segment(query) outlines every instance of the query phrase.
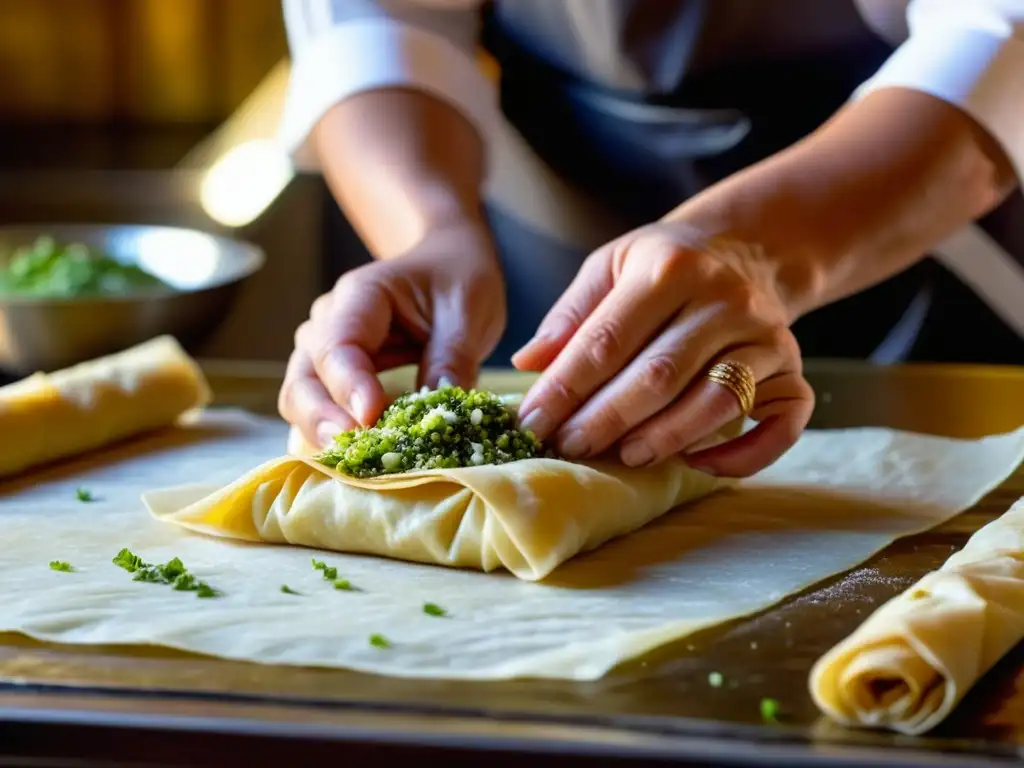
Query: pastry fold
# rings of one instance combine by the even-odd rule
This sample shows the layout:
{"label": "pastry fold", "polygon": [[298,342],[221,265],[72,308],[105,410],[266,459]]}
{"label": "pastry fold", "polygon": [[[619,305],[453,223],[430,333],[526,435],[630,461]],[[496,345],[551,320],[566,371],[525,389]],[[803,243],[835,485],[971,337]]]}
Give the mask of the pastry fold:
{"label": "pastry fold", "polygon": [[530,459],[499,465],[408,473],[361,479],[346,476],[305,456],[284,456],[264,463],[225,488],[186,486],[147,493],[142,499],[156,518],[208,535],[250,541],[291,544],[346,553],[368,554],[407,561],[488,571],[504,568],[522,580],[542,579],[572,557],[639,528],[677,506],[710,494],[725,482],[673,460],[654,467],[631,469],[618,464],[579,464],[553,459]]}

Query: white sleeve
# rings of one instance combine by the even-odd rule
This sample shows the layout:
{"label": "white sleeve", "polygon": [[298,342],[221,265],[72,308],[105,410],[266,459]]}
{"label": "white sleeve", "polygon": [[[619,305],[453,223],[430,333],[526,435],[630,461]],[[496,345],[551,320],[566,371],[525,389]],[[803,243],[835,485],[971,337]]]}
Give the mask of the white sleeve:
{"label": "white sleeve", "polygon": [[1000,143],[1014,164],[1019,178],[1024,179],[1024,0],[911,0],[907,7],[909,36],[874,76],[859,88],[854,97],[885,87],[904,87],[928,93],[958,107],[968,113]]}
{"label": "white sleeve", "polygon": [[421,90],[444,100],[462,112],[485,137],[497,113],[495,90],[478,66],[476,56],[481,0],[282,0],[291,58],[290,78],[278,135],[286,151],[298,167],[315,167],[318,163],[308,144],[309,133],[329,109],[350,96],[371,90],[399,86]]}

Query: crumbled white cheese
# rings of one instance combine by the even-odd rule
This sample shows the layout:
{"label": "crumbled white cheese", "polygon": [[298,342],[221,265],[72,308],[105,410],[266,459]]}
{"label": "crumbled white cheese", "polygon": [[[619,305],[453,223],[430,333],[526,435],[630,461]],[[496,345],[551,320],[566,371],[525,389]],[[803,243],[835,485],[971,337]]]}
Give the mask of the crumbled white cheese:
{"label": "crumbled white cheese", "polygon": [[453,412],[442,405],[432,408],[424,417],[424,419],[430,419],[436,416],[441,416],[447,424],[452,425],[456,424],[458,421],[458,416]]}
{"label": "crumbled white cheese", "polygon": [[484,449],[482,443],[473,442],[471,441],[470,443],[473,449],[473,452],[470,458],[470,462],[474,465],[479,465],[484,463],[484,456],[483,451]]}
{"label": "crumbled white cheese", "polygon": [[471,412],[470,416],[470,420],[471,424],[475,426],[479,426],[482,422],[483,416],[482,409],[476,408]]}

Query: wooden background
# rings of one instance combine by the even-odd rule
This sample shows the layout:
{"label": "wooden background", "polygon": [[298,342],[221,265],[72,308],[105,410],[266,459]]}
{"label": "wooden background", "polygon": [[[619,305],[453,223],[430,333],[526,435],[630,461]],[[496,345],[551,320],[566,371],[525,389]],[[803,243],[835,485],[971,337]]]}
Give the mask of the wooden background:
{"label": "wooden background", "polygon": [[163,123],[169,122],[206,123],[221,121],[249,94],[267,72],[288,53],[280,0],[0,0],[0,118],[6,121],[112,122]]}

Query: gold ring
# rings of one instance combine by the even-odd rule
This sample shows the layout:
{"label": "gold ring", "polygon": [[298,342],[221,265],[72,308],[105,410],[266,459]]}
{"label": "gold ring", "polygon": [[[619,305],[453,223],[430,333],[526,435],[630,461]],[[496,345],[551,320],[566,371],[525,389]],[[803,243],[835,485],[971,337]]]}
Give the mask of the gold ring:
{"label": "gold ring", "polygon": [[742,415],[746,416],[752,411],[755,399],[756,381],[754,374],[750,367],[742,363],[731,361],[723,361],[711,366],[706,375],[707,379],[728,389],[735,395],[741,407]]}

